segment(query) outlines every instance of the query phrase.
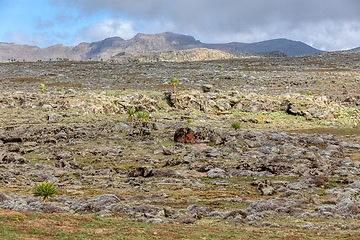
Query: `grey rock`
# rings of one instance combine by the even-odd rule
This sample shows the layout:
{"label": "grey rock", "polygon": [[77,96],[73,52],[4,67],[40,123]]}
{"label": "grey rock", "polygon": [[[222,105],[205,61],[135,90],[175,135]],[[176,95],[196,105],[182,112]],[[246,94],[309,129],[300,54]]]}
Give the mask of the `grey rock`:
{"label": "grey rock", "polygon": [[242,110],[246,112],[255,113],[260,112],[262,108],[262,104],[258,102],[254,101],[247,104],[244,104]]}
{"label": "grey rock", "polygon": [[208,84],[204,84],[202,87],[202,91],[205,93],[212,92],[214,87],[213,86],[213,85]]}
{"label": "grey rock", "polygon": [[182,175],[177,171],[172,169],[154,169],[153,171],[152,169],[151,176],[158,177],[178,177]]}
{"label": "grey rock", "polygon": [[45,104],[40,107],[47,110],[53,109],[53,107],[52,106],[48,104]]}
{"label": "grey rock", "polygon": [[264,222],[260,224],[260,226],[265,227],[277,228],[281,226],[280,225],[276,223],[268,222]]}
{"label": "grey rock", "polygon": [[287,187],[293,190],[299,190],[309,188],[309,185],[303,181],[298,182],[292,183],[287,185]]}
{"label": "grey rock", "polygon": [[5,153],[5,155],[1,156],[0,154],[0,162],[7,163],[11,163],[24,164],[28,162],[28,160],[27,160],[23,157],[17,153]]}
{"label": "grey rock", "polygon": [[196,214],[200,216],[207,216],[209,213],[214,211],[215,210],[209,207],[208,207],[194,204],[189,206],[188,206],[186,210],[186,213],[189,214]]}
{"label": "grey rock", "polygon": [[219,99],[221,100],[216,101],[216,103],[219,108],[219,110],[225,111],[223,110],[229,110],[231,109],[231,105],[224,99]]}
{"label": "grey rock", "polygon": [[222,186],[232,185],[233,184],[229,181],[223,180],[216,180],[218,181],[215,181],[211,184],[215,185]]}
{"label": "grey rock", "polygon": [[224,218],[225,214],[224,212],[216,211],[211,211],[213,212],[209,212],[207,215],[207,217],[218,218],[222,218],[220,219]]}
{"label": "grey rock", "polygon": [[312,224],[313,223],[308,222],[304,225],[300,227],[303,229],[310,230],[314,230],[319,229]]}
{"label": "grey rock", "polygon": [[9,201],[13,199],[9,196],[1,192],[0,193],[0,202],[7,201]]}
{"label": "grey rock", "polygon": [[299,192],[290,190],[286,191],[280,194],[280,197],[286,197],[299,198],[303,196],[303,194]]}
{"label": "grey rock", "polygon": [[329,156],[333,157],[337,157],[339,158],[344,157],[344,156],[341,146],[337,145],[328,145],[325,150]]}
{"label": "grey rock", "polygon": [[112,201],[117,202],[121,201],[117,195],[113,194],[102,194],[104,195],[99,195],[90,200],[92,202],[104,201],[104,200],[108,201]]}
{"label": "grey rock", "polygon": [[146,177],[150,177],[152,174],[152,170],[154,169],[150,166],[141,166],[143,167],[139,167],[135,170],[128,173],[128,177],[137,177],[141,176]]}
{"label": "grey rock", "polygon": [[166,224],[173,223],[173,221],[168,219],[158,218],[149,218],[151,219],[147,219],[146,222],[149,223],[162,224]]}
{"label": "grey rock", "polygon": [[260,190],[263,196],[264,195],[272,195],[276,193],[276,191],[272,186],[268,186],[266,187],[260,189]]}
{"label": "grey rock", "polygon": [[340,143],[341,147],[346,148],[344,147],[349,148],[353,148],[360,149],[360,144],[346,142],[342,142]]}
{"label": "grey rock", "polygon": [[180,216],[178,220],[179,223],[182,224],[194,224],[196,221],[196,219],[189,215],[183,215],[185,216]]}
{"label": "grey rock", "polygon": [[135,206],[130,209],[135,213],[133,214],[141,213],[146,214],[144,213],[150,214],[154,216],[158,214],[159,212],[163,210],[163,208],[153,206],[149,205],[138,205],[140,206]]}
{"label": "grey rock", "polygon": [[212,169],[207,172],[207,175],[208,177],[213,179],[214,178],[228,178],[228,175],[225,170],[218,168],[214,168],[216,169]]}
{"label": "grey rock", "polygon": [[35,202],[33,202],[28,205],[29,207],[37,209],[39,212],[48,213],[64,213],[69,211],[64,208],[50,203],[46,203],[39,201]]}
{"label": "grey rock", "polygon": [[323,214],[324,213],[333,213],[337,211],[336,206],[332,205],[321,205],[323,206],[319,206],[314,209],[316,211]]}

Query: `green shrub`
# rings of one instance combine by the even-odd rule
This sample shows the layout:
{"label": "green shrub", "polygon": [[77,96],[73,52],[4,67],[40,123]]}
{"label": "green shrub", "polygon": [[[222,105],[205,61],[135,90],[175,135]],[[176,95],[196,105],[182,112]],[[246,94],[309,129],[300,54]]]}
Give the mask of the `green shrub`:
{"label": "green shrub", "polygon": [[135,108],[133,107],[128,109],[127,108],[127,113],[129,116],[128,115],[128,120],[132,122],[134,120],[134,116],[136,112]]}
{"label": "green shrub", "polygon": [[313,92],[309,91],[305,94],[309,96],[313,94],[311,93]]}
{"label": "green shrub", "polygon": [[48,201],[48,197],[55,197],[57,192],[57,191],[53,185],[55,183],[42,183],[38,184],[35,184],[35,189],[34,187],[33,195],[36,197],[41,196],[42,198],[43,196],[42,201],[46,202]]}
{"label": "green shrub", "polygon": [[149,116],[149,114],[145,112],[139,112],[137,115],[137,116],[140,122],[141,121],[146,121]]}
{"label": "green shrub", "polygon": [[59,92],[63,91],[62,90],[61,87],[58,87],[57,90]]}
{"label": "green shrub", "polygon": [[171,81],[171,85],[172,83],[174,90],[174,94],[176,91],[176,87],[178,84],[178,79],[176,78],[172,78]]}
{"label": "green shrub", "polygon": [[39,87],[41,92],[44,92],[46,87],[45,84],[41,83],[38,87]]}
{"label": "green shrub", "polygon": [[8,219],[12,221],[16,221],[23,220],[23,217],[17,214],[13,216],[8,216]]}
{"label": "green shrub", "polygon": [[231,127],[236,130],[240,129],[241,126],[239,122],[235,122],[231,124]]}

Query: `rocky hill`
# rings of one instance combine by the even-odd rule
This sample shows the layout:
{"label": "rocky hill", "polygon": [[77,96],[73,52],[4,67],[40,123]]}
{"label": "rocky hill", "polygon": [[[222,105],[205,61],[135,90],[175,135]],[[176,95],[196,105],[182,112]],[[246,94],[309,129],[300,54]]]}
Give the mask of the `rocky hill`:
{"label": "rocky hill", "polygon": [[235,43],[221,44],[205,44],[207,48],[212,48],[221,50],[226,51],[232,51],[248,53],[264,53],[276,51],[281,51],[285,53],[290,56],[307,55],[314,54],[318,54],[323,52],[308,45],[302,42],[298,41],[294,41],[286,39],[273,39],[275,40],[270,40],[247,44],[234,42]]}
{"label": "rocky hill", "polygon": [[198,48],[203,48],[219,50],[230,52],[255,53],[266,53],[276,51],[281,51],[290,56],[317,54],[322,52],[303,43],[284,39],[277,39],[254,43],[238,43],[238,42],[219,44],[215,44],[203,43],[191,36],[167,32],[156,34],[144,34],[140,33],[127,41],[119,37],[114,37],[91,43],[81,43],[75,47],[65,46],[60,44],[41,49],[35,46],[22,45],[7,43],[0,43],[0,61],[36,61],[40,60],[45,61],[60,59],[81,60],[107,60],[113,56],[123,52],[158,52],[182,50]]}
{"label": "rocky hill", "polygon": [[182,62],[187,61],[198,61],[215,60],[237,58],[245,58],[265,56],[274,57],[286,57],[287,55],[283,53],[278,51],[269,53],[269,55],[265,54],[242,53],[236,52],[226,52],[218,50],[202,48],[197,48],[193,49],[183,50],[160,52],[122,52],[109,59],[110,61],[121,62],[145,62],[168,61]]}

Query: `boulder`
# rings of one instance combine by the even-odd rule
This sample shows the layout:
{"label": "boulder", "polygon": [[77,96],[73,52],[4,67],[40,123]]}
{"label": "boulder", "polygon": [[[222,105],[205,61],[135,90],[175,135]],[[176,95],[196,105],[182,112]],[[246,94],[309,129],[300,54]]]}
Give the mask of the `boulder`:
{"label": "boulder", "polygon": [[130,135],[128,136],[137,137],[147,136],[151,135],[151,130],[147,128],[141,127],[137,128],[136,128],[132,130],[128,133]]}
{"label": "boulder", "polygon": [[260,112],[262,108],[262,104],[256,101],[252,101],[252,102],[245,104],[243,106],[242,110],[246,112],[255,113]]}
{"label": "boulder", "polygon": [[208,127],[200,127],[190,126],[188,127],[182,127],[177,129],[174,136],[174,141],[184,143],[190,143],[209,142],[215,142],[216,140],[216,136],[213,129],[212,129]]}
{"label": "boulder", "polygon": [[212,169],[207,172],[207,177],[212,178],[210,179],[219,178],[228,178],[228,175],[225,170],[218,168],[214,168],[216,169]]}
{"label": "boulder", "polygon": [[204,84],[202,87],[202,91],[205,93],[212,92],[213,90],[213,86],[209,84]]}
{"label": "boulder", "polygon": [[223,111],[225,110],[229,110],[231,109],[231,105],[224,99],[221,99],[216,102],[216,103],[219,109],[219,110]]}
{"label": "boulder", "polygon": [[9,196],[1,192],[0,193],[0,202],[7,201],[7,200],[11,200],[13,199]]}
{"label": "boulder", "polygon": [[188,206],[185,213],[200,216],[207,216],[209,213],[214,211],[214,209],[209,207],[199,205],[195,204]]}
{"label": "boulder", "polygon": [[173,169],[154,169],[153,171],[152,169],[151,176],[158,177],[174,177],[172,178],[180,176],[180,173],[177,171]]}
{"label": "boulder", "polygon": [[328,145],[325,150],[325,151],[328,155],[332,157],[336,157],[340,158],[344,157],[344,155],[342,149],[340,145]]}
{"label": "boulder", "polygon": [[138,177],[142,176],[143,177],[147,177],[151,176],[152,172],[152,167],[150,166],[142,166],[144,167],[139,167],[135,170],[130,172],[128,175],[128,177]]}
{"label": "boulder", "polygon": [[24,164],[28,162],[28,160],[27,160],[19,154],[17,153],[6,153],[3,155],[0,154],[0,162],[5,163],[11,163]]}
{"label": "boulder", "polygon": [[268,186],[260,189],[262,195],[272,195],[277,192],[275,190],[272,186]]}

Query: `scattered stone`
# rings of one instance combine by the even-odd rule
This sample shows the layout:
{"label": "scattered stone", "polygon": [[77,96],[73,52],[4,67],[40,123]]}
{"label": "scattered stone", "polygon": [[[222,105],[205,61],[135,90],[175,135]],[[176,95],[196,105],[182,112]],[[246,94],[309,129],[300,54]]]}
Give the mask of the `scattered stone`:
{"label": "scattered stone", "polygon": [[228,175],[225,170],[218,168],[214,168],[216,169],[212,169],[207,172],[207,177],[212,178],[210,179],[219,178],[228,178]]}
{"label": "scattered stone", "polygon": [[208,84],[204,84],[202,87],[202,91],[205,93],[208,93],[213,91],[213,86]]}
{"label": "scattered stone", "polygon": [[[0,64],[1,82],[0,108],[2,112],[0,135],[0,181],[7,194],[0,193],[0,208],[9,210],[54,213],[96,214],[99,218],[119,216],[124,220],[163,224],[171,223],[176,219],[179,223],[190,224],[202,219],[225,219],[237,226],[276,227],[288,228],[297,227],[295,222],[283,226],[264,220],[284,217],[347,219],[356,220],[360,218],[359,202],[360,183],[356,180],[360,174],[360,163],[356,157],[360,147],[355,129],[360,97],[354,92],[359,78],[356,73],[358,62],[356,52],[356,61],[350,57],[338,63],[340,68],[345,61],[350,74],[330,68],[335,64],[323,56],[311,56],[283,59],[251,58],[251,69],[244,68],[246,59],[234,59],[224,62],[224,68],[218,73],[213,62],[155,63],[102,63],[92,62],[72,63],[23,63],[21,69],[15,64]],[[49,203],[43,203],[40,198],[25,196],[21,189],[29,189],[40,182],[54,182],[64,195],[49,199]],[[359,227],[340,224],[327,225],[301,224],[300,228],[316,230],[333,229],[355,230]],[[41,95],[36,85],[22,79],[41,79],[45,77],[54,82]],[[130,122],[126,110],[131,108],[151,114],[145,122],[137,118]],[[168,81],[175,75],[181,76],[179,89],[174,94]],[[58,83],[62,86],[66,83],[72,86],[82,86],[72,90],[65,87],[63,92],[57,93],[54,86]],[[100,189],[125,195],[109,194],[94,196],[89,189]],[[346,81],[347,94],[340,92],[332,85]],[[285,71],[290,64],[293,68],[290,75],[292,93],[285,88],[290,71]],[[241,129],[235,130],[230,127],[232,122],[241,122]],[[334,128],[346,126],[347,135]],[[8,194],[10,189],[18,189],[22,194]],[[306,134],[304,129],[312,129],[313,134]],[[337,134],[319,134],[324,131]],[[304,94],[310,90],[315,94]],[[321,96],[322,92],[329,96]]]}

